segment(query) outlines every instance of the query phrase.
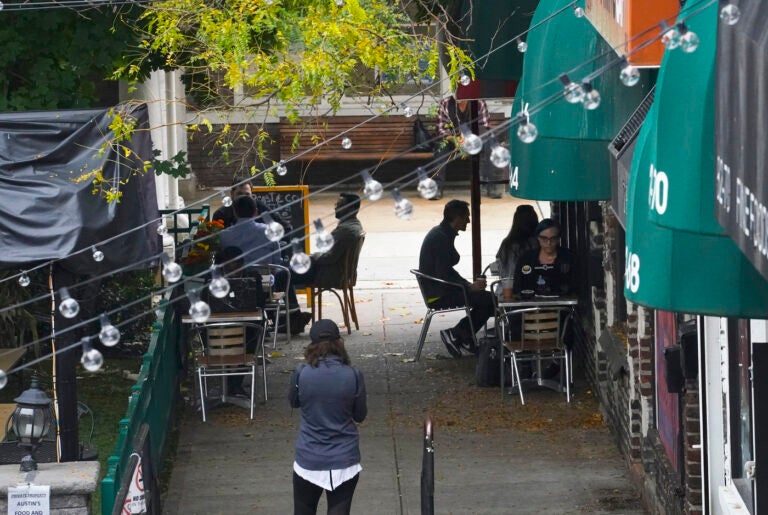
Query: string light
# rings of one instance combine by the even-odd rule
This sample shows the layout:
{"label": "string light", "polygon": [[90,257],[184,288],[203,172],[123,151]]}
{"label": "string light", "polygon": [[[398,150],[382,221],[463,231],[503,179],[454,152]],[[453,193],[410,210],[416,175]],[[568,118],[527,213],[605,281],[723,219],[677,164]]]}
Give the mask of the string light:
{"label": "string light", "polygon": [[279,223],[274,220],[268,213],[264,213],[261,217],[264,221],[266,226],[264,230],[264,233],[268,240],[274,242],[280,241],[284,236],[285,232],[284,227]]}
{"label": "string light", "polygon": [[698,47],[700,42],[699,38],[696,33],[688,29],[684,23],[680,23],[678,26],[678,30],[681,35],[679,45],[682,51],[686,53],[692,53],[696,51]]}
{"label": "string light", "polygon": [[417,172],[419,180],[417,187],[419,194],[426,199],[432,199],[437,195],[439,188],[435,180],[428,176],[423,167],[417,167]]}
{"label": "string light", "polygon": [[161,259],[163,266],[162,274],[165,279],[170,282],[177,282],[182,276],[183,271],[180,265],[171,260],[167,253],[163,252],[161,256]]}
{"label": "string light", "polygon": [[412,215],[414,210],[414,206],[409,200],[402,196],[397,188],[393,188],[392,193],[395,204],[394,211],[397,217],[401,219],[409,219]]}
{"label": "string light", "polygon": [[284,176],[287,174],[288,170],[284,160],[281,160],[278,164],[276,168],[276,171],[279,176]]}
{"label": "string light", "polygon": [[228,207],[232,206],[233,202],[232,198],[225,192],[221,192],[221,202],[223,206]]}
{"label": "string light", "polygon": [[528,109],[529,105],[525,103],[522,110],[517,116],[519,124],[517,131],[517,136],[523,143],[530,144],[538,137],[538,131],[535,125],[530,122],[529,112]]}
{"label": "string light", "polygon": [[302,274],[306,273],[310,269],[311,263],[311,259],[304,251],[299,239],[295,238],[291,242],[293,250],[293,254],[290,259],[289,264],[292,270],[293,270],[297,273]]}
{"label": "string light", "polygon": [[570,79],[567,74],[562,74],[559,78],[564,87],[563,91],[563,95],[568,103],[575,104],[582,102],[584,97],[584,91],[580,85]]}
{"label": "string light", "polygon": [[20,286],[25,288],[29,286],[30,282],[31,282],[29,277],[26,272],[22,272],[21,276],[19,277],[18,282]]}
{"label": "string light", "polygon": [[373,201],[377,201],[382,197],[383,193],[383,187],[381,183],[373,178],[368,170],[365,169],[360,172],[363,178],[364,182],[364,188],[363,192],[365,196],[367,196],[369,200]]}
{"label": "string light", "polygon": [[168,234],[168,229],[167,227],[164,219],[160,219],[162,220],[158,223],[156,230],[157,234],[161,236],[164,236]]}
{"label": "string light", "polygon": [[230,284],[227,278],[222,273],[219,267],[213,264],[210,269],[212,278],[208,286],[209,291],[215,298],[223,298],[230,292]]}
{"label": "string light", "polygon": [[511,156],[509,150],[498,142],[494,136],[490,139],[491,147],[490,159],[493,165],[498,168],[504,168],[508,167],[511,161]]}
{"label": "string light", "polygon": [[620,79],[623,84],[628,87],[632,87],[638,83],[640,78],[640,73],[638,69],[634,66],[628,63],[628,62],[625,56],[623,59],[623,66],[620,73]]}
{"label": "string light", "polygon": [[584,97],[582,101],[584,108],[588,110],[594,110],[598,108],[601,101],[601,97],[598,91],[594,89],[590,82],[586,81],[582,83],[582,88],[584,91]]}
{"label": "string light", "polygon": [[104,259],[104,253],[95,246],[93,246],[92,249],[92,257],[95,262],[102,262]]}
{"label": "string light", "polygon": [[322,222],[319,218],[313,221],[316,232],[314,242],[316,247],[319,252],[327,252],[334,246],[334,238],[324,227]]}
{"label": "string light", "polygon": [[121,336],[120,332],[109,320],[106,314],[100,314],[100,322],[101,328],[99,334],[99,338],[102,344],[108,347],[114,347],[119,341]]}
{"label": "string light", "polygon": [[576,18],[583,18],[585,15],[585,11],[582,7],[578,5],[574,7],[573,11]]}
{"label": "string light", "polygon": [[341,141],[341,145],[343,149],[348,150],[352,147],[352,140],[348,137],[345,136]]}
{"label": "string light", "polygon": [[719,15],[720,19],[726,24],[730,26],[735,25],[739,21],[741,14],[740,9],[735,4],[729,3],[722,8]]}
{"label": "string light", "polygon": [[344,0],[335,0],[335,3],[337,7],[343,7],[345,3],[345,1]]}
{"label": "string light", "polygon": [[6,386],[8,382],[8,378],[6,372],[0,369],[0,389],[2,389]]}
{"label": "string light", "polygon": [[527,51],[528,45],[526,41],[522,39],[518,38],[517,39],[517,44],[516,46],[519,53],[524,53]]}
{"label": "string light", "polygon": [[680,33],[677,26],[670,27],[665,21],[662,21],[661,25],[663,33],[661,41],[665,48],[672,50],[676,48],[680,45]]}
{"label": "string light", "polygon": [[103,365],[104,361],[102,353],[97,349],[94,348],[91,343],[90,338],[86,337],[80,340],[83,349],[83,353],[81,357],[81,363],[86,370],[90,372],[97,372]]}
{"label": "string light", "polygon": [[205,323],[210,316],[211,312],[209,305],[204,301],[200,299],[197,290],[192,290],[187,294],[190,302],[190,307],[188,312],[195,323]]}
{"label": "string light", "polygon": [[414,115],[414,111],[411,107],[404,104],[400,104],[403,106],[403,113],[406,118],[410,118]]}
{"label": "string light", "polygon": [[483,145],[482,139],[477,135],[471,132],[467,123],[459,125],[462,138],[461,146],[464,152],[470,155],[475,155],[481,152]]}
{"label": "string light", "polygon": [[471,78],[466,72],[462,72],[462,73],[459,78],[459,83],[463,86],[468,86],[471,82]]}
{"label": "string light", "polygon": [[79,312],[80,307],[78,302],[70,296],[68,289],[65,287],[59,288],[59,294],[61,301],[59,305],[59,310],[62,315],[66,318],[74,318]]}

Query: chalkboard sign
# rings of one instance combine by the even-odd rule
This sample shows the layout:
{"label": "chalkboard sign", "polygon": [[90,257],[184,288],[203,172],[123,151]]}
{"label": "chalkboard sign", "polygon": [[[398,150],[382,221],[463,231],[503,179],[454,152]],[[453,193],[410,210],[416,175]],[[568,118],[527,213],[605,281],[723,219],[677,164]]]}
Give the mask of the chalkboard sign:
{"label": "chalkboard sign", "polygon": [[[301,238],[309,234],[309,210],[308,185],[295,185],[293,186],[256,187],[252,189],[253,197],[262,202],[281,219],[286,231],[286,239]],[[305,252],[309,253],[309,239],[304,237],[304,244]]]}

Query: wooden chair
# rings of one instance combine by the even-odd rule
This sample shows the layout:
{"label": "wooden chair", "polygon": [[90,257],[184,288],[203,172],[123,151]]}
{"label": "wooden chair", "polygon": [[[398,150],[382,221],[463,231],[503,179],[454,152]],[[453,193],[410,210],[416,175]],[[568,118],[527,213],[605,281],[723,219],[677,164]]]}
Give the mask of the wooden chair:
{"label": "wooden chair", "polygon": [[[361,250],[365,240],[365,232],[358,239],[356,243],[349,247],[340,261],[341,269],[329,280],[325,280],[321,277],[313,287],[312,297],[317,300],[312,302],[312,319],[315,320],[315,306],[317,306],[318,318],[322,318],[322,296],[323,292],[333,293],[339,301],[343,318],[347,328],[348,334],[352,334],[350,321],[355,323],[355,329],[359,331],[359,323],[356,311],[354,297],[354,286],[356,285],[357,271]],[[335,290],[341,290],[341,295]]]}
{"label": "wooden chair", "polygon": [[[463,284],[443,280],[423,273],[415,269],[411,269],[410,272],[415,275],[426,307],[427,309],[419,338],[415,359],[417,362],[420,358],[423,346],[425,342],[432,317],[439,313],[445,313],[457,311],[464,311],[469,320],[470,328],[476,349],[479,348],[475,331],[470,315],[471,307],[466,289]],[[464,296],[464,304],[456,306],[441,308],[436,308],[431,306],[426,294],[424,284],[429,281],[452,287],[461,289]]]}
{"label": "wooden chair", "polygon": [[196,358],[196,372],[198,376],[201,400],[202,420],[206,422],[206,399],[208,391],[207,378],[212,377],[222,377],[222,400],[226,400],[226,378],[233,376],[251,376],[250,395],[250,418],[253,419],[256,378],[256,355],[247,351],[246,328],[250,326],[257,327],[262,332],[256,347],[261,350],[260,356],[264,380],[264,397],[267,401],[266,359],[264,348],[264,338],[265,332],[260,324],[248,322],[221,322],[217,323],[203,324],[198,327],[202,345],[202,351]]}
{"label": "wooden chair", "polygon": [[[566,400],[570,403],[570,383],[572,379],[571,364],[571,352],[564,344],[563,338],[564,334],[562,320],[571,314],[567,308],[529,308],[510,315],[522,317],[521,332],[520,336],[511,334],[508,321],[499,324],[500,335],[503,339],[505,348],[510,352],[510,371],[512,375],[512,386],[517,385],[522,405],[525,403],[521,378],[518,363],[525,361],[535,363],[535,381],[540,385],[546,385],[551,387],[550,380],[542,378],[542,360],[553,360],[561,365],[559,373],[559,391],[566,391]],[[503,372],[500,383],[504,384]]]}

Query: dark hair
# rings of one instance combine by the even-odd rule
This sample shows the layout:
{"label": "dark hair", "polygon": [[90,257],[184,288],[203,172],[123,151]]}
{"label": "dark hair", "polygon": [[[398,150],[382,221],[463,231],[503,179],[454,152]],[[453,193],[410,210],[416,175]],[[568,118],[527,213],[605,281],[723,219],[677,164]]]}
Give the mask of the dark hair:
{"label": "dark hair", "polygon": [[234,204],[234,212],[238,218],[250,218],[255,216],[257,212],[256,204],[254,200],[251,196],[242,196],[235,199]]}
{"label": "dark hair", "polygon": [[234,177],[231,186],[231,192],[233,192],[238,188],[242,187],[243,186],[249,186],[253,187],[249,179],[244,182],[243,183],[244,179],[240,177]]}
{"label": "dark hair", "polygon": [[361,202],[360,196],[356,194],[348,192],[340,193],[340,197],[343,202],[336,210],[336,215],[338,219],[344,219],[353,217],[357,215],[359,211]]}
{"label": "dark hair", "polygon": [[443,221],[451,222],[460,216],[462,216],[469,213],[469,204],[465,201],[454,199],[447,202],[444,208],[443,215]]}
{"label": "dark hair", "polygon": [[351,363],[342,338],[338,338],[329,340],[328,339],[310,343],[305,349],[304,356],[308,364],[316,368],[319,360],[330,354],[339,356],[342,360],[343,364],[348,365]]}
{"label": "dark hair", "polygon": [[542,232],[548,229],[552,228],[556,228],[558,231],[558,236],[561,232],[560,225],[556,221],[550,218],[542,219],[536,227],[535,231],[536,237]]}
{"label": "dark hair", "polygon": [[501,247],[507,247],[515,243],[521,243],[533,236],[539,222],[537,213],[531,205],[525,204],[517,207],[513,217],[512,225],[508,234],[501,243]]}

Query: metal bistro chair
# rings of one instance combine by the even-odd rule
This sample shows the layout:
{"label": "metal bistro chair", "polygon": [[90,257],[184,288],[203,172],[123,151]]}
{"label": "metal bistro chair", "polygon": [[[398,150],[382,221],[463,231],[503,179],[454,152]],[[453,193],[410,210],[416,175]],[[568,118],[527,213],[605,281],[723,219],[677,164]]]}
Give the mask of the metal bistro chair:
{"label": "metal bistro chair", "polygon": [[[332,270],[333,273],[320,275],[313,288],[313,300],[316,296],[316,302],[312,302],[312,319],[315,320],[315,305],[317,305],[318,318],[322,318],[322,292],[329,292],[335,295],[339,301],[345,325],[349,334],[351,334],[351,322],[355,323],[355,329],[359,331],[359,323],[356,311],[354,297],[354,288],[356,284],[357,270],[360,255],[365,239],[365,233],[363,233],[354,245],[347,249],[344,255],[339,262],[341,270]],[[342,296],[338,294],[337,289],[341,290]]]}
{"label": "metal bistro chair", "polygon": [[261,334],[256,350],[261,350],[261,362],[264,380],[264,399],[268,400],[264,342],[265,332],[260,324],[252,322],[217,322],[198,326],[202,343],[202,353],[197,357],[196,370],[198,376],[201,399],[202,420],[206,421],[205,401],[208,391],[207,377],[222,377],[222,400],[226,401],[226,378],[233,376],[251,376],[250,395],[250,418],[253,419],[257,363],[255,354],[247,352],[246,345],[246,328],[250,326],[258,328]]}
{"label": "metal bistro chair", "polygon": [[[260,264],[251,266],[263,277],[262,286],[266,297],[263,309],[272,322],[273,336],[273,349],[277,348],[277,340],[278,330],[281,314],[285,316],[285,327],[287,343],[291,343],[291,332],[290,319],[291,309],[299,309],[299,306],[290,306],[288,294],[291,282],[291,273],[289,268],[281,265],[273,264]],[[277,270],[282,270],[286,275],[285,288],[281,291],[275,291],[274,287],[271,282],[270,278]]]}
{"label": "metal bistro chair", "polygon": [[[423,346],[425,342],[432,317],[436,314],[458,311],[464,311],[468,318],[475,346],[479,348],[475,331],[470,315],[471,307],[466,289],[463,284],[443,280],[423,273],[415,269],[409,271],[414,274],[418,283],[427,311],[424,317],[424,321],[419,338],[415,359],[417,362],[420,358]],[[424,285],[425,281],[430,281],[461,289],[463,293],[465,301],[463,305],[443,308],[437,308],[430,306],[429,300],[426,295]]]}
{"label": "metal bistro chair", "polygon": [[[570,403],[570,385],[572,378],[572,359],[571,352],[564,343],[565,324],[561,322],[572,314],[568,308],[540,308],[534,307],[511,311],[501,315],[502,320],[500,324],[501,336],[504,347],[510,352],[510,372],[512,376],[512,387],[517,386],[521,401],[524,406],[523,386],[518,366],[518,362],[527,361],[535,363],[535,382],[539,385],[557,389],[566,393],[566,400]],[[561,363],[558,382],[542,378],[542,360],[553,360]],[[519,339],[508,330],[509,320],[513,315],[522,317]],[[504,382],[503,365],[502,367],[501,384],[503,389]]]}

